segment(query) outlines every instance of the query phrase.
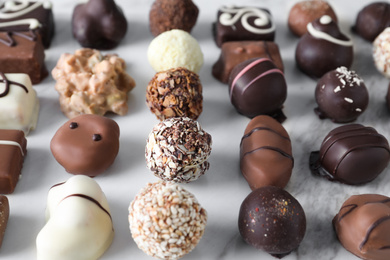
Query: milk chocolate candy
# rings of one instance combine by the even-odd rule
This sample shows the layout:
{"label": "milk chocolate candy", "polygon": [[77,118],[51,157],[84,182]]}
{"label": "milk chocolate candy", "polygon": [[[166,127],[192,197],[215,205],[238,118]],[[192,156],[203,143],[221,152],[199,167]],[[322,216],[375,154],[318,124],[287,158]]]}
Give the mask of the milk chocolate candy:
{"label": "milk chocolate candy", "polygon": [[390,153],[389,144],[386,138],[371,127],[366,127],[359,124],[351,124],[338,127],[333,130],[326,136],[321,145],[320,151],[312,152],[310,156],[310,168],[313,174],[322,176],[332,181],[337,181],[352,185],[364,184],[373,180],[387,167],[390,159]]}
{"label": "milk chocolate candy", "polygon": [[388,260],[390,255],[390,198],[386,196],[375,194],[364,194],[360,195],[354,195],[344,202],[340,210],[333,220],[333,225],[339,240],[342,245],[349,251],[360,258],[365,259]]}
{"label": "milk chocolate candy", "polygon": [[51,2],[47,0],[37,1],[27,1],[29,0],[21,1],[8,0],[0,6],[0,31],[12,31],[25,32],[33,30],[41,36],[44,47],[48,48],[54,35],[55,28]]}
{"label": "milk chocolate candy", "polygon": [[240,168],[242,173],[252,190],[260,187],[269,186],[276,186],[282,188],[286,186],[291,176],[294,163],[292,152],[291,142],[288,134],[281,124],[274,119],[268,116],[261,115],[252,119],[249,123],[241,140],[240,149]]}
{"label": "milk chocolate candy", "polygon": [[258,40],[269,41],[273,41],[275,36],[275,24],[269,11],[269,10],[261,8],[249,6],[242,7],[232,6],[223,6],[218,10],[217,21],[214,25],[214,36],[217,46],[221,47],[224,42],[233,41]]}
{"label": "milk chocolate candy", "polygon": [[280,54],[278,45],[276,43],[268,41],[236,41],[234,42],[227,42],[223,44],[221,50],[221,54],[219,58],[212,68],[212,73],[215,78],[223,83],[227,84],[229,79],[230,74],[234,67],[244,61],[249,59],[256,58],[268,58],[272,60],[278,68],[282,71],[284,70],[283,63]]}
{"label": "milk chocolate candy", "polygon": [[21,174],[21,170],[23,165],[25,154],[26,156],[27,151],[26,149],[27,141],[23,132],[19,130],[0,130],[0,158],[1,156],[0,165],[0,194],[9,194],[13,193]]}
{"label": "milk chocolate candy", "polygon": [[4,238],[5,232],[7,226],[9,215],[9,203],[7,197],[3,195],[0,195],[0,249]]}

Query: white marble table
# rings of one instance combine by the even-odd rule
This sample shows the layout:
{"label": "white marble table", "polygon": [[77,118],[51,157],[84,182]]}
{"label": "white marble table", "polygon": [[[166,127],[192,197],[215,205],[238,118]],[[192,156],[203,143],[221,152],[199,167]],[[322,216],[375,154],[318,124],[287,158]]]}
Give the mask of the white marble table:
{"label": "white marble table", "polygon": [[[292,177],[286,189],[300,201],[306,213],[307,221],[307,233],[299,249],[283,259],[289,260],[300,259],[336,260],[357,259],[343,248],[337,240],[330,222],[345,199],[354,194],[377,193],[390,196],[390,179],[389,168],[374,181],[363,186],[354,187],[331,182],[311,175],[308,166],[309,153],[319,148],[321,141],[330,130],[338,126],[329,120],[321,121],[313,113],[315,82],[301,73],[295,66],[294,53],[298,39],[289,32],[286,25],[289,10],[295,1],[277,0],[210,1],[194,0],[200,9],[200,16],[192,34],[200,43],[205,56],[205,63],[200,73],[204,89],[204,110],[199,120],[205,130],[213,135],[213,151],[210,159],[211,169],[197,181],[183,186],[195,195],[208,213],[208,222],[204,236],[196,248],[182,259],[275,259],[269,255],[245,244],[239,235],[237,224],[238,211],[242,201],[250,191],[239,169],[239,142],[249,119],[238,114],[229,102],[227,87],[211,77],[211,67],[220,54],[212,39],[211,26],[215,19],[218,7],[225,4],[256,5],[270,9],[276,21],[277,26],[276,41],[279,45],[284,62],[289,94],[283,110],[288,118],[284,124],[292,140],[295,165]],[[128,20],[129,26],[127,35],[118,48],[113,50],[126,60],[129,74],[133,76],[137,85],[130,95],[128,116],[111,116],[121,127],[121,146],[119,154],[113,166],[103,174],[95,178],[106,194],[111,208],[116,234],[112,245],[101,259],[152,259],[139,250],[130,235],[127,217],[129,204],[139,190],[148,182],[153,182],[157,180],[146,167],[144,156],[145,141],[148,134],[157,121],[145,104],[145,89],[154,72],[147,62],[146,51],[152,37],[148,29],[148,13],[152,0],[116,0],[122,6]],[[60,110],[54,81],[50,76],[35,87],[41,102],[41,110],[37,129],[28,136],[28,155],[24,164],[23,175],[13,195],[9,195],[11,214],[3,245],[0,251],[0,258],[6,260],[36,259],[35,237],[44,224],[44,213],[48,189],[54,184],[68,179],[70,175],[54,160],[49,149],[49,143],[56,130],[67,120]],[[340,19],[342,30],[353,38],[355,49],[353,68],[364,80],[369,90],[370,100],[368,108],[356,122],[375,127],[382,134],[390,138],[389,120],[390,115],[385,106],[384,97],[387,91],[388,81],[375,70],[371,55],[371,44],[352,34],[350,30],[358,11],[370,1],[362,0],[357,1],[349,0],[342,1],[330,0]],[[51,47],[46,53],[46,61],[49,71],[53,68],[62,52],[73,52],[80,47],[71,35],[70,21],[73,8],[77,1],[65,0],[54,0],[54,12],[56,23],[56,35]]]}

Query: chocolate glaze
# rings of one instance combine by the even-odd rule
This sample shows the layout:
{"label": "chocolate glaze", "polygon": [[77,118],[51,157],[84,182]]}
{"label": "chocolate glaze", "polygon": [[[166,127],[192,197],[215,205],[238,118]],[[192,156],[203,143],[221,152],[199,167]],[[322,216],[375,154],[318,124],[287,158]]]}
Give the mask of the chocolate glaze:
{"label": "chocolate glaze", "polygon": [[231,102],[239,113],[251,118],[263,114],[272,116],[282,123],[286,118],[282,111],[283,104],[287,97],[287,87],[283,72],[275,66],[275,65],[269,58],[256,58],[254,59],[246,60],[235,67],[230,74],[229,87],[230,98]]}
{"label": "chocolate glaze", "polygon": [[350,69],[353,59],[353,50],[352,41],[340,31],[337,24],[328,16],[323,16],[308,24],[308,32],[299,40],[296,50],[295,57],[298,68],[307,75],[314,77],[321,77],[327,72],[337,68],[337,67],[344,66]]}
{"label": "chocolate glaze", "polygon": [[239,231],[242,237],[247,243],[256,248],[263,250],[276,257],[281,258],[287,255],[298,247],[304,237],[306,229],[306,219],[304,210],[298,201],[290,194],[286,191],[278,187],[266,186],[255,190],[250,193],[241,204],[238,220]]}
{"label": "chocolate glaze", "polygon": [[359,124],[351,124],[336,128],[327,135],[321,145],[320,152],[311,152],[310,161],[310,168],[313,174],[323,176],[332,181],[337,181],[348,184],[357,185],[369,182],[376,178],[388,165],[390,158],[390,151],[388,142],[384,136],[380,134],[373,128],[369,127],[365,127]]}
{"label": "chocolate glaze", "polygon": [[0,83],[5,83],[5,89],[2,94],[1,92],[0,94],[0,98],[3,97],[7,96],[10,90],[11,85],[19,86],[20,87],[26,91],[26,93],[28,93],[28,89],[22,84],[18,82],[8,80],[3,72],[0,72],[0,78],[1,76]]}
{"label": "chocolate glaze", "polygon": [[368,41],[373,42],[378,35],[386,28],[390,26],[390,4],[387,2],[376,2],[367,5],[358,13],[355,24],[352,29],[363,38]]}
{"label": "chocolate glaze", "polygon": [[363,259],[385,260],[389,259],[390,251],[390,239],[389,235],[390,231],[390,198],[382,195],[373,194],[352,195],[342,206],[339,212],[333,219],[333,224],[339,240],[346,249],[357,256]]}
{"label": "chocolate glaze", "polygon": [[269,186],[276,186],[283,188],[286,186],[291,176],[294,163],[292,152],[291,142],[288,134],[281,124],[271,117],[262,115],[254,118],[250,121],[241,140],[240,147],[240,167],[242,174],[247,181],[252,190],[260,187]]}
{"label": "chocolate glaze", "polygon": [[74,38],[84,47],[98,49],[110,49],[115,48],[124,37],[127,31],[127,21],[122,11],[113,0],[90,0],[86,3],[77,5],[74,10],[72,18],[72,29]]}

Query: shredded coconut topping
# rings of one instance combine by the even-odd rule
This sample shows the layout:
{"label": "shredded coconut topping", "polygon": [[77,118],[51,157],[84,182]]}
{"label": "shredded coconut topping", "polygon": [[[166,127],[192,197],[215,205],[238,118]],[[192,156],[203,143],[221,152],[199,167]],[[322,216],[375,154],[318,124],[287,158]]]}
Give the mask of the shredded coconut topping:
{"label": "shredded coconut topping", "polygon": [[341,88],[343,88],[347,86],[352,87],[357,86],[355,85],[360,86],[362,82],[365,82],[354,72],[356,71],[348,70],[346,67],[342,66],[343,67],[338,67],[336,70],[336,75],[339,79],[341,84]]}

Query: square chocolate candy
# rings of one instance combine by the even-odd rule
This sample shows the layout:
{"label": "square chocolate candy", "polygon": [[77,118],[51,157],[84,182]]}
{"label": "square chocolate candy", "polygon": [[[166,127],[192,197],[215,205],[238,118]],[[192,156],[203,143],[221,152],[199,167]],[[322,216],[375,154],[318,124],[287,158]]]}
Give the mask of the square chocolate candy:
{"label": "square chocolate candy", "polygon": [[9,203],[7,197],[3,195],[0,195],[0,247],[1,247],[4,237],[6,228],[7,226],[9,215]]}
{"label": "square chocolate candy", "polygon": [[26,148],[27,144],[27,141],[23,132],[19,130],[0,130],[0,154],[1,158],[0,163],[0,194],[8,194],[13,193],[20,176],[25,156],[27,152]]}

